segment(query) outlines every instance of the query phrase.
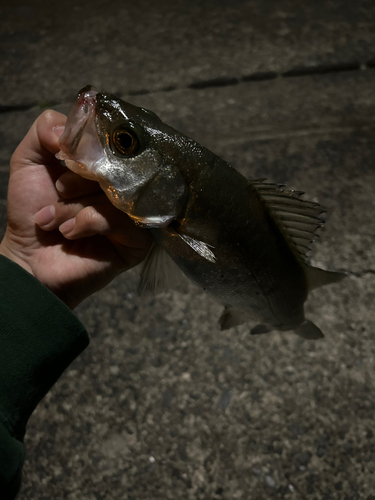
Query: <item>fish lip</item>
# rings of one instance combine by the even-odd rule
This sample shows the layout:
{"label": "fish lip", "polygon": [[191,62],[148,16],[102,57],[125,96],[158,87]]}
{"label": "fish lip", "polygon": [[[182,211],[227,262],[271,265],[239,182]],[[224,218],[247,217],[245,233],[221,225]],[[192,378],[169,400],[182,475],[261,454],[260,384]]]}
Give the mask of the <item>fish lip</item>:
{"label": "fish lip", "polygon": [[68,155],[74,155],[81,139],[84,130],[91,118],[95,118],[96,104],[96,97],[98,92],[93,85],[87,85],[79,91],[71,111],[68,116],[64,132],[59,140],[59,145],[62,152]]}

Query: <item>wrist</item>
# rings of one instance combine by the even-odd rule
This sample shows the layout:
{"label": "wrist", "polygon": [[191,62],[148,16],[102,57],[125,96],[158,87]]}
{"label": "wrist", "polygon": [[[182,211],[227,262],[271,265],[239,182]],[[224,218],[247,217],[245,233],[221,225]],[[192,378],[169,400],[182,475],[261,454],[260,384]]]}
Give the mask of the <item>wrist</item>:
{"label": "wrist", "polygon": [[27,259],[23,256],[21,252],[17,251],[14,247],[15,246],[9,245],[5,235],[0,244],[0,254],[19,265],[29,273],[34,276],[31,266],[28,264]]}

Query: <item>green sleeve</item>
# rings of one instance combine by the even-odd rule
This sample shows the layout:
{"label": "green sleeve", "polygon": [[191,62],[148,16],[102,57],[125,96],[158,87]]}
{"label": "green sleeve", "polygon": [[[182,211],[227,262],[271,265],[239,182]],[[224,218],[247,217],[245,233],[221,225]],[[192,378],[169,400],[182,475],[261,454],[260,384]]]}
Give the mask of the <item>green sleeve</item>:
{"label": "green sleeve", "polygon": [[0,499],[9,500],[14,498],[20,486],[22,467],[25,455],[23,440],[28,419],[40,401],[69,365],[88,346],[89,338],[84,327],[67,306],[36,279],[15,263],[0,255]]}

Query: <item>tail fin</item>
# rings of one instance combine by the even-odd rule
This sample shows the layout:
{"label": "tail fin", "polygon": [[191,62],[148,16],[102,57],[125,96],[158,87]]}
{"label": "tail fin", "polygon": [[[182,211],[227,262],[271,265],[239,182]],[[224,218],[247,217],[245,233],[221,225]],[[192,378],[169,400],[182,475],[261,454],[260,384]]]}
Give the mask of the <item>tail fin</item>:
{"label": "tail fin", "polygon": [[295,329],[295,333],[299,336],[305,339],[310,339],[308,340],[322,338],[324,337],[324,335],[321,331],[315,324],[308,320],[305,320],[304,322]]}
{"label": "tail fin", "polygon": [[308,286],[309,291],[310,291],[318,287],[323,286],[327,284],[334,283],[342,280],[347,276],[345,273],[328,271],[323,270],[319,268],[314,267],[307,265],[303,265],[304,269],[307,280]]}

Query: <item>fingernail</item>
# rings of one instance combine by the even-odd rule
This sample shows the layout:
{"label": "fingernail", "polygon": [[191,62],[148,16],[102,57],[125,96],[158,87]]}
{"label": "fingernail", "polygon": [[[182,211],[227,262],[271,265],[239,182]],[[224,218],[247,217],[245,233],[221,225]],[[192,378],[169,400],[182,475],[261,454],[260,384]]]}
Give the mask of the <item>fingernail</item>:
{"label": "fingernail", "polygon": [[52,128],[52,130],[59,139],[63,133],[65,129],[65,126],[60,126],[60,125]]}
{"label": "fingernail", "polygon": [[68,234],[74,229],[75,223],[76,222],[75,218],[73,218],[68,220],[59,226],[59,231],[63,234]]}
{"label": "fingernail", "polygon": [[55,212],[55,207],[53,205],[45,207],[38,212],[34,215],[34,220],[38,226],[45,226],[52,222],[54,220]]}
{"label": "fingernail", "polygon": [[62,182],[58,179],[55,184],[56,189],[58,192],[63,193],[65,192],[65,187]]}

